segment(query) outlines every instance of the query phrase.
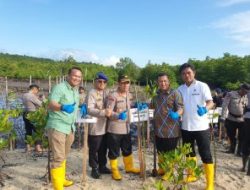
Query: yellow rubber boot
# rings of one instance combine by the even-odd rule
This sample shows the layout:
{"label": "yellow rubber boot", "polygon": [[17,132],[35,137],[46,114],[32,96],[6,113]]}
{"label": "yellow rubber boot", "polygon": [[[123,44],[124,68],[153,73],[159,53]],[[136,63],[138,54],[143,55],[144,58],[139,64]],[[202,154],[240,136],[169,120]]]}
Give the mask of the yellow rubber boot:
{"label": "yellow rubber boot", "polygon": [[125,171],[128,173],[140,174],[138,173],[140,173],[140,169],[138,168],[134,168],[133,163],[133,158],[132,153],[131,155],[124,157],[123,158],[124,163],[125,167]]}
{"label": "yellow rubber boot", "polygon": [[162,175],[161,176],[165,174],[165,173],[164,169],[159,165],[162,163],[163,163],[163,159],[158,153],[158,165],[159,167],[157,171],[158,175]]}
{"label": "yellow rubber boot", "polygon": [[214,190],[214,164],[204,164],[205,174],[207,183],[206,190]]}
{"label": "yellow rubber boot", "polygon": [[53,189],[56,190],[63,190],[63,187],[64,173],[62,165],[61,167],[51,169],[51,178],[53,186]]}
{"label": "yellow rubber boot", "polygon": [[64,160],[62,164],[62,166],[64,170],[64,180],[63,185],[64,187],[68,187],[74,184],[74,182],[70,180],[67,180],[66,177],[66,160]]}
{"label": "yellow rubber boot", "polygon": [[119,171],[118,166],[118,160],[117,159],[111,160],[110,158],[110,165],[112,174],[112,178],[115,180],[121,180],[122,178],[122,177]]}
{"label": "yellow rubber boot", "polygon": [[[185,181],[188,183],[189,183],[197,181],[197,178],[196,178],[193,170],[192,169],[188,169],[187,173],[187,177]],[[195,157],[187,157],[187,160],[194,160],[197,166],[197,158]]]}

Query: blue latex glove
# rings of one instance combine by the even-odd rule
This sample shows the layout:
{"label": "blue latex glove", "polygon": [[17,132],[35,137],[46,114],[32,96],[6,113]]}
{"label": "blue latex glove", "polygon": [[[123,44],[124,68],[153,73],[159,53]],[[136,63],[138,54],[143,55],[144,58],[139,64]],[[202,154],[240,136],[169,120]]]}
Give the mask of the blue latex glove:
{"label": "blue latex glove", "polygon": [[122,120],[126,120],[127,118],[127,113],[126,112],[128,111],[123,111],[125,112],[122,112],[119,114],[118,119]]}
{"label": "blue latex glove", "polygon": [[138,109],[138,111],[141,111],[148,108],[148,107],[147,103],[140,102],[136,102],[134,107]]}
{"label": "blue latex glove", "polygon": [[61,111],[63,111],[67,113],[69,113],[69,114],[74,112],[75,106],[76,103],[72,103],[74,104],[65,104],[61,106]]}
{"label": "blue latex glove", "polygon": [[175,112],[171,110],[169,112],[169,116],[172,120],[177,121],[179,119],[180,115],[177,113],[179,112]]}
{"label": "blue latex glove", "polygon": [[80,106],[80,110],[81,118],[84,118],[88,113],[87,109],[87,105],[84,103]]}
{"label": "blue latex glove", "polygon": [[208,112],[207,108],[202,106],[197,105],[198,110],[197,111],[198,115],[201,116],[202,116]]}

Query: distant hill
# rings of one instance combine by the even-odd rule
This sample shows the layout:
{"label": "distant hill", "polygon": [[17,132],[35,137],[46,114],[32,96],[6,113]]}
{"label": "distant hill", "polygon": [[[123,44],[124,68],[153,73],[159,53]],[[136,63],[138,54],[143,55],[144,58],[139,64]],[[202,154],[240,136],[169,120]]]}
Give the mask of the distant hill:
{"label": "distant hill", "polygon": [[23,55],[14,55],[6,53],[0,53],[0,76],[7,76],[13,78],[29,78],[29,76],[39,79],[48,79],[49,76],[53,77],[67,75],[67,70],[73,66],[77,66],[81,68],[85,75],[87,71],[87,80],[92,80],[95,75],[97,71],[103,71],[110,77],[111,81],[115,80],[117,77],[117,72],[113,66],[104,66],[99,64],[86,62],[77,62],[71,57],[65,60],[61,61],[57,61],[50,59],[43,58],[39,58]]}
{"label": "distant hill", "polygon": [[[119,63],[116,64],[116,67],[112,66],[104,66],[99,64],[87,62],[76,62],[73,57],[69,57],[65,60],[61,61],[57,61],[49,59],[32,57],[23,55],[13,55],[5,53],[0,53],[0,77],[4,77],[6,76],[17,79],[27,79],[31,76],[37,79],[48,79],[49,75],[53,79],[60,76],[67,75],[67,70],[73,66],[77,66],[81,68],[84,76],[84,80],[91,81],[93,80],[97,72],[102,71],[109,77],[109,84],[113,84],[117,79],[118,73],[128,74],[132,80],[144,85],[157,80],[157,75],[161,72],[165,72],[168,74],[172,87],[176,87],[182,83],[181,77],[179,71],[179,65],[173,65],[166,63],[151,63],[150,60],[145,67],[141,68],[136,65],[130,58],[126,57],[120,59]],[[237,89],[241,83],[246,82],[250,83],[250,54],[243,57],[232,55],[228,53],[224,53],[223,57],[214,59],[207,56],[204,60],[189,59],[188,62],[194,64],[196,68],[196,78],[209,84],[210,88],[216,88],[218,87],[232,90],[233,89]]]}

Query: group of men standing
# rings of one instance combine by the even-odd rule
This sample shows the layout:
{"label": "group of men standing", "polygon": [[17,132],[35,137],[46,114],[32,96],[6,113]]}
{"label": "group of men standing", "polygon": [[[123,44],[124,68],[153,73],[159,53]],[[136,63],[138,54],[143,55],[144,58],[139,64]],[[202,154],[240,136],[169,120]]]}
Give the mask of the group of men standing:
{"label": "group of men standing", "polygon": [[[54,189],[60,190],[74,183],[66,178],[66,159],[74,139],[75,125],[78,107],[83,115],[88,114],[97,118],[97,122],[89,126],[89,134],[88,138],[89,150],[89,164],[92,169],[91,176],[96,179],[100,178],[101,174],[112,174],[113,180],[121,180],[122,176],[118,168],[118,158],[121,150],[126,173],[140,174],[140,169],[134,167],[133,161],[132,146],[130,133],[129,110],[134,105],[132,96],[129,92],[130,80],[127,75],[120,75],[118,78],[118,88],[113,92],[107,93],[106,89],[108,78],[103,72],[98,72],[95,77],[94,82],[94,88],[90,90],[85,100],[86,104],[79,105],[79,96],[78,87],[82,79],[82,71],[79,67],[74,67],[69,70],[67,80],[55,86],[50,94],[48,108],[49,115],[46,127],[48,135],[49,144],[52,151],[51,172],[52,181]],[[183,143],[191,143],[192,152],[186,158],[197,162],[195,150],[195,141],[204,166],[205,174],[207,183],[206,190],[214,190],[214,166],[210,148],[210,137],[209,122],[206,115],[209,110],[213,108],[213,100],[208,85],[195,79],[196,72],[193,65],[186,63],[180,66],[180,74],[184,82],[178,89],[172,90],[169,79],[166,73],[160,73],[157,79],[158,89],[157,94],[151,101],[149,107],[155,109],[153,121],[155,134],[155,142],[157,147],[159,167],[163,161],[160,155],[162,153],[174,150],[177,146],[179,138],[182,136]],[[189,170],[186,178],[186,182],[190,182],[197,181],[193,171]],[[168,173],[164,169],[160,167],[158,173],[164,180],[168,180]],[[107,149],[110,166],[110,170],[107,166]],[[137,101],[137,107],[139,110],[143,107]],[[249,113],[246,120],[249,126]],[[232,139],[232,149],[235,147],[234,142]]]}

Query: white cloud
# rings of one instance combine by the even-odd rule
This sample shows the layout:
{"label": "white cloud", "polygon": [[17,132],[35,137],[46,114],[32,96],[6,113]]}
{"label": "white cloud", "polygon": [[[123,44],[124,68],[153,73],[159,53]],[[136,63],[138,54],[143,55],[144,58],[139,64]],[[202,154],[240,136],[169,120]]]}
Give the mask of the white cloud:
{"label": "white cloud", "polygon": [[98,56],[95,53],[89,52],[84,51],[76,49],[62,49],[58,50],[51,50],[43,52],[36,56],[39,56],[51,58],[57,60],[63,60],[71,56],[77,61],[82,62],[80,61],[93,62],[98,62],[99,60]]}
{"label": "white cloud", "polygon": [[219,29],[222,29],[225,33],[227,37],[232,39],[241,44],[245,45],[250,46],[250,11],[248,11],[244,12],[238,13],[228,17],[222,19],[212,24],[212,27]]}
{"label": "white cloud", "polygon": [[110,57],[103,59],[101,63],[104,65],[111,65],[115,66],[118,61],[119,63],[120,58],[119,58],[115,56],[110,56]]}
{"label": "white cloud", "polygon": [[77,61],[80,62],[90,62],[97,63],[105,65],[111,65],[115,66],[116,64],[119,60],[119,58],[113,55],[109,57],[101,58],[95,53],[91,52],[89,52],[77,49],[60,49],[62,50],[47,51],[35,56],[44,57],[45,57],[57,60],[63,60],[71,56]]}
{"label": "white cloud", "polygon": [[250,1],[250,0],[219,0],[218,3],[219,6],[232,6],[238,4],[245,3],[249,3]]}

